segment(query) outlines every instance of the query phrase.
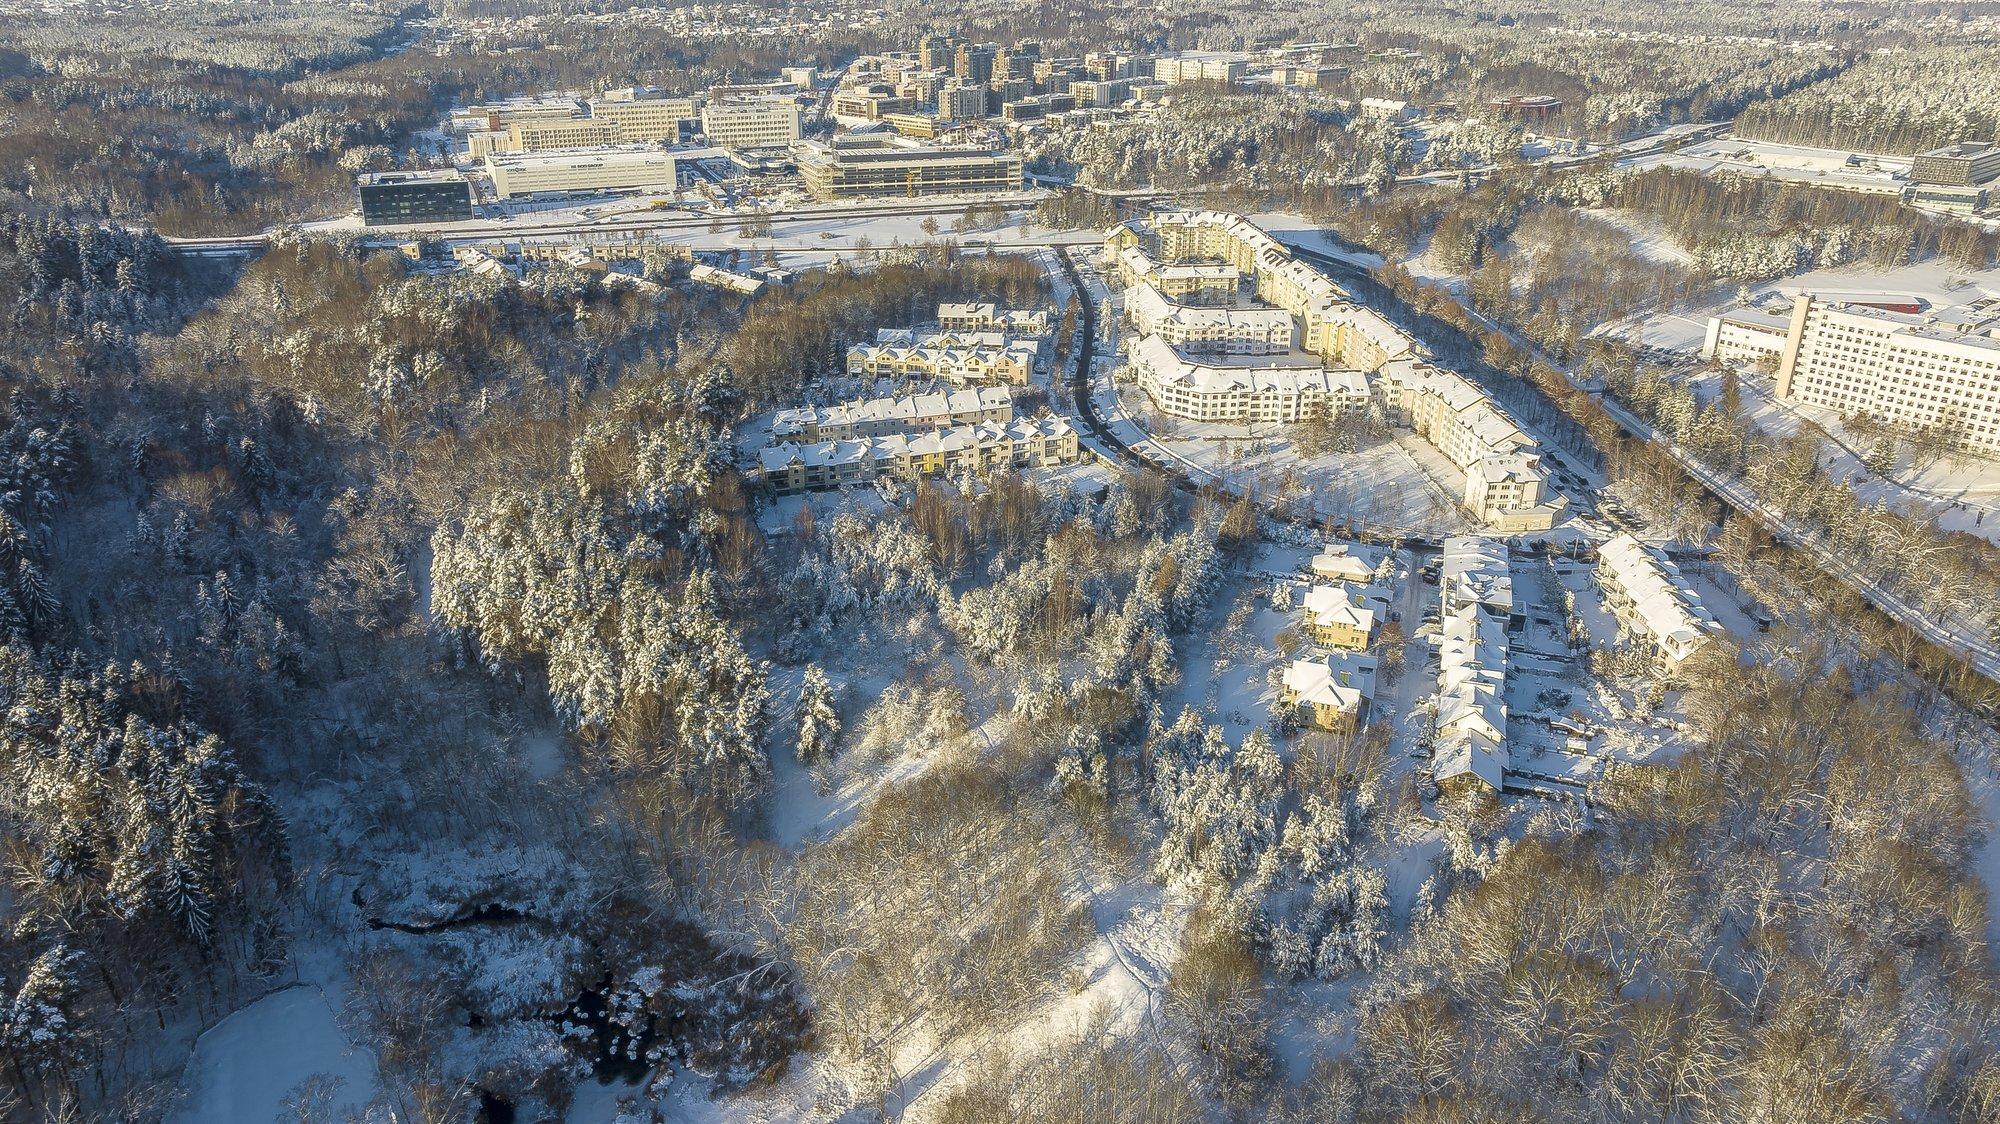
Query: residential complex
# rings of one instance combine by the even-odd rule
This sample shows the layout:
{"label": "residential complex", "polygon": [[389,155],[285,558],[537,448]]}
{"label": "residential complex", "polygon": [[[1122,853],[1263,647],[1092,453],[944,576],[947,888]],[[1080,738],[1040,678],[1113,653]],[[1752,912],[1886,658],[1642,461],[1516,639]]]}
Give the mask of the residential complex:
{"label": "residential complex", "polygon": [[1050,318],[1047,310],[1001,309],[991,302],[940,303],[938,313],[939,328],[945,331],[1002,331],[1019,335],[1038,337],[1044,336],[1050,331]]}
{"label": "residential complex", "polygon": [[1183,355],[1158,334],[1140,337],[1131,347],[1130,363],[1142,388],[1162,412],[1187,420],[1290,424],[1312,417],[1334,417],[1366,406],[1370,392],[1361,372],[1329,369],[1311,356],[1251,356]]}
{"label": "residential complex", "polygon": [[1433,728],[1432,773],[1440,789],[1450,795],[1496,795],[1502,790],[1510,763],[1505,692],[1511,629],[1515,616],[1508,548],[1504,541],[1473,537],[1457,537],[1445,540],[1440,572],[1439,691]]}
{"label": "residential complex", "polygon": [[500,199],[543,194],[624,190],[652,187],[671,189],[678,183],[675,154],[649,145],[538,153],[514,154],[492,153],[485,158],[485,167],[493,183],[495,196]]}
{"label": "residential complex", "polygon": [[866,482],[885,475],[908,482],[927,475],[979,474],[1068,463],[1077,459],[1079,448],[1076,432],[1060,417],[1052,416],[1001,423],[982,423],[917,433],[894,433],[871,438],[829,441],[812,444],[776,444],[765,447],[758,455],[758,467],[768,487],[781,494]]}
{"label": "residential complex", "polygon": [[1774,367],[1775,393],[1781,398],[1850,415],[1862,414],[1910,429],[1949,425],[1969,450],[2000,454],[2000,296],[1982,296],[1966,305],[1942,309],[1849,298],[1839,294],[1803,291],[1795,294],[1783,337],[1772,331],[1768,313],[1735,313],[1711,319],[1703,355],[1740,364],[1763,362]]}
{"label": "residential complex", "polygon": [[1005,384],[1024,385],[1030,381],[1040,349],[1036,341],[999,332],[942,332],[921,334],[905,329],[881,329],[874,344],[857,344],[847,349],[846,371],[855,377],[934,378],[957,384]]}
{"label": "residential complex", "polygon": [[1186,305],[1174,303],[1149,281],[1140,280],[1126,288],[1126,311],[1135,328],[1143,335],[1157,336],[1182,351],[1198,354],[1278,354],[1292,351],[1295,339],[1295,323],[1289,312],[1276,308],[1238,308],[1207,305]]}
{"label": "residential complex", "polygon": [[807,406],[778,412],[773,423],[773,438],[779,441],[821,442],[829,440],[863,438],[889,434],[1013,420],[1012,394],[1007,387],[983,387],[944,392],[863,400],[822,407]]}
{"label": "residential complex", "polygon": [[1620,534],[1599,547],[1596,575],[1607,606],[1627,633],[1651,645],[1665,662],[1677,665],[1708,643],[1720,629],[1699,600],[1680,578],[1678,570],[1671,561],[1628,534]]}
{"label": "residential complex", "polygon": [[[1105,237],[1105,263],[1125,284],[1126,311],[1141,336],[1129,348],[1130,367],[1156,407],[1170,416],[1201,422],[1291,422],[1365,407],[1373,395],[1442,453],[1465,476],[1461,501],[1478,518],[1507,533],[1548,530],[1560,515],[1566,501],[1550,495],[1538,445],[1477,384],[1425,361],[1419,343],[1239,214],[1177,211],[1114,227]],[[1245,281],[1265,308],[1236,307]]]}
{"label": "residential complex", "polygon": [[771,489],[781,494],[869,481],[883,474],[908,481],[924,475],[983,473],[1074,462],[1081,452],[1076,432],[1061,418],[1016,419],[1007,388],[982,388],[895,398],[883,398],[780,412],[774,421],[772,441],[757,453],[757,468]]}
{"label": "residential complex", "polygon": [[822,141],[803,141],[795,148],[799,169],[809,193],[822,200],[880,195],[915,196],[936,194],[1016,191],[1022,186],[1022,162],[1019,154],[976,145],[932,145],[892,133],[845,134]]}

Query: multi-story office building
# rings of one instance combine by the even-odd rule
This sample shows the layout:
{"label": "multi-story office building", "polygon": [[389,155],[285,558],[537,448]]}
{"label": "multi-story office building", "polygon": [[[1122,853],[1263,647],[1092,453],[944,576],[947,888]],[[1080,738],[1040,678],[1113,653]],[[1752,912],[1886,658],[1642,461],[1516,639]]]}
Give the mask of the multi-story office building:
{"label": "multi-story office building", "polygon": [[1627,534],[1620,534],[1599,547],[1596,576],[1607,606],[1619,621],[1623,631],[1648,643],[1668,664],[1679,664],[1706,644],[1721,630],[1699,599],[1682,580],[1673,562]]}
{"label": "multi-story office building", "polygon": [[1839,294],[1798,292],[1782,339],[1742,312],[1710,320],[1708,355],[1740,363],[1775,360],[1775,390],[1778,397],[1851,415],[1862,414],[1911,428],[1951,426],[1968,448],[1988,453],[2000,452],[2000,298],[1985,297],[1958,308],[1918,312],[1842,298]]}
{"label": "multi-story office building", "polygon": [[902,136],[876,133],[835,136],[829,140],[801,142],[794,151],[808,192],[820,200],[883,195],[912,196],[954,193],[983,193],[1020,190],[1023,164],[1018,154],[974,145],[932,145]]}
{"label": "multi-story office building", "polygon": [[360,175],[357,185],[363,221],[368,226],[405,223],[466,220],[472,217],[470,183],[455,171],[434,172],[382,172]]}
{"label": "multi-story office building", "polygon": [[1919,154],[1913,158],[1910,178],[1913,183],[1957,187],[1971,187],[2000,177],[2000,143],[1963,142]]}
{"label": "multi-story office building", "polygon": [[484,162],[498,198],[505,199],[542,194],[613,191],[646,188],[673,189],[677,184],[676,159],[672,153],[649,145],[557,152],[489,155]]}
{"label": "multi-story office building", "polygon": [[454,127],[467,131],[505,131],[509,125],[519,121],[556,120],[582,116],[582,106],[575,98],[564,96],[514,98],[468,107],[451,115]]}
{"label": "multi-story office building", "polygon": [[508,127],[505,151],[513,153],[531,153],[562,149],[586,148],[615,144],[621,140],[620,126],[613,121],[584,118],[555,120],[517,121]]}
{"label": "multi-story office building", "polygon": [[1129,358],[1139,385],[1163,414],[1192,421],[1289,424],[1313,417],[1333,417],[1366,407],[1369,393],[1365,377],[1358,371],[1327,369],[1310,356],[1187,356],[1177,352],[1162,336],[1143,336],[1133,344]]}
{"label": "multi-story office building", "polygon": [[619,139],[630,142],[654,142],[677,143],[699,123],[704,99],[699,97],[660,97],[616,99],[602,98],[589,102],[591,119],[611,122],[619,128]]}
{"label": "multi-story office building", "polygon": [[801,135],[798,104],[790,98],[768,97],[714,101],[702,108],[702,126],[710,144],[736,149],[785,148],[798,141]]}

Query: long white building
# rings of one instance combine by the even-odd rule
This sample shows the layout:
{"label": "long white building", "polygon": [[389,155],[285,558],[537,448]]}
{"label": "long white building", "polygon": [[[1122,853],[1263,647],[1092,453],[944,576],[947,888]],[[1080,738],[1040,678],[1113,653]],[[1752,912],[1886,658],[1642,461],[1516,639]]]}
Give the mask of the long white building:
{"label": "long white building", "polygon": [[1463,506],[1500,530],[1520,532],[1550,529],[1566,503],[1562,497],[1550,495],[1536,442],[1469,380],[1458,374],[1422,361],[1405,358],[1387,363],[1377,374],[1375,385],[1384,403],[1405,416],[1414,432],[1423,437],[1465,475]]}
{"label": "long white building", "polygon": [[1509,650],[1508,628],[1515,614],[1508,548],[1503,541],[1473,537],[1457,537],[1445,540],[1441,565],[1440,671],[1432,756],[1433,776],[1440,788],[1455,795],[1482,792],[1498,795],[1510,765],[1505,689]]}
{"label": "long white building", "polygon": [[846,353],[846,372],[856,377],[938,378],[957,384],[1003,384],[1024,385],[1030,381],[1041,348],[1035,340],[1014,337],[1002,332],[944,332],[920,334],[906,330],[886,329],[878,333],[877,343],[852,345]]}
{"label": "long white building", "polygon": [[1313,416],[1334,417],[1366,406],[1369,394],[1366,379],[1360,372],[1328,369],[1309,356],[1184,356],[1158,334],[1139,338],[1132,346],[1130,361],[1140,386],[1163,413],[1188,420],[1251,423],[1294,423]]}
{"label": "long white building", "polygon": [[1142,280],[1126,288],[1125,310],[1135,329],[1143,336],[1157,335],[1180,350],[1196,354],[1279,354],[1293,350],[1296,323],[1288,311],[1277,308],[1243,308],[1182,304],[1171,301],[1148,281]]}
{"label": "long white building", "polygon": [[808,406],[777,412],[771,429],[776,442],[816,442],[879,436],[894,433],[1012,421],[1014,416],[1012,394],[1008,387],[980,387],[944,392],[857,400],[824,407]]}
{"label": "long white building", "polygon": [[1918,302],[1903,304],[1807,291],[1796,294],[1783,334],[1774,331],[1768,314],[1745,312],[1711,319],[1703,354],[1728,363],[1774,363],[1775,391],[1779,398],[1914,428],[1948,425],[1957,429],[1968,449],[2000,454],[2000,296],[1984,296],[1959,308],[1922,310]]}
{"label": "long white building", "polygon": [[677,183],[676,154],[649,145],[516,154],[488,153],[484,162],[497,198],[507,199],[536,194],[628,190],[643,188],[673,189]]}
{"label": "long white building", "polygon": [[907,481],[930,475],[988,473],[1061,464],[1075,461],[1081,452],[1075,430],[1058,415],[1042,418],[952,426],[940,429],[809,443],[779,443],[766,446],[758,453],[757,468],[767,486],[780,494],[866,482],[886,474]]}
{"label": "long white building", "polygon": [[1670,664],[1677,665],[1707,644],[1720,629],[1694,592],[1680,578],[1678,570],[1671,561],[1628,534],[1620,534],[1599,547],[1596,575],[1607,605],[1626,632],[1647,642]]}
{"label": "long white building", "polygon": [[[1473,382],[1429,363],[1421,344],[1380,313],[1357,302],[1340,286],[1242,215],[1211,211],[1162,213],[1111,228],[1104,240],[1105,259],[1126,285],[1127,313],[1143,336],[1132,348],[1132,366],[1157,407],[1170,415],[1196,420],[1296,420],[1307,401],[1294,390],[1300,375],[1266,373],[1296,369],[1289,363],[1223,364],[1180,353],[1275,354],[1296,345],[1325,363],[1323,401],[1336,411],[1364,404],[1371,377],[1385,403],[1465,474],[1462,504],[1480,519],[1508,533],[1549,530],[1565,506],[1561,497],[1550,495],[1537,444]],[[1245,278],[1270,309],[1210,308],[1180,303],[1175,298],[1223,293],[1233,298]],[[1290,337],[1278,347],[1281,314]]]}

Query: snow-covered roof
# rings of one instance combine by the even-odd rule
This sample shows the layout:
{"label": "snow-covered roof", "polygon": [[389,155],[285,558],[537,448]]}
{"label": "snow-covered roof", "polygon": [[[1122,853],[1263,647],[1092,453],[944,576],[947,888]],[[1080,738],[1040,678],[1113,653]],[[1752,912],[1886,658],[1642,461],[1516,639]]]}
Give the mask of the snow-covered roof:
{"label": "snow-covered roof", "polygon": [[1374,611],[1357,603],[1344,585],[1313,584],[1306,594],[1302,608],[1318,628],[1348,627],[1365,633],[1372,631],[1375,623]]}
{"label": "snow-covered roof", "polygon": [[1631,617],[1646,634],[1670,659],[1681,660],[1703,644],[1719,627],[1694,593],[1678,580],[1677,567],[1628,534],[1620,534],[1599,547],[1599,577],[1608,587],[1620,592],[1631,607]]}
{"label": "snow-covered roof", "polygon": [[1335,580],[1358,583],[1370,580],[1374,571],[1362,560],[1346,552],[1343,547],[1330,546],[1312,558],[1311,568],[1315,575]]}

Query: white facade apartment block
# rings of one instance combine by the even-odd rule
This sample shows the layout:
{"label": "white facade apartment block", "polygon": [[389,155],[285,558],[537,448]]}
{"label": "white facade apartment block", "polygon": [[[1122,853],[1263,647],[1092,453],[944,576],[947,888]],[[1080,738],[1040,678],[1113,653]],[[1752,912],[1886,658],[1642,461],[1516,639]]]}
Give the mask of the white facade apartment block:
{"label": "white facade apartment block", "polygon": [[772,443],[758,452],[756,465],[766,485],[781,493],[867,482],[885,474],[909,481],[926,475],[989,473],[1073,462],[1081,453],[1076,431],[1060,416],[1044,418],[957,425],[933,430],[807,443]]}
{"label": "white facade apartment block", "polygon": [[981,387],[943,392],[852,401],[825,407],[807,406],[776,413],[772,428],[774,441],[822,442],[985,423],[1004,423],[1014,419],[1012,394],[1008,387]]}
{"label": "white facade apartment block", "polygon": [[1292,350],[1296,324],[1291,314],[1280,308],[1241,309],[1210,306],[1193,306],[1174,303],[1148,281],[1142,281],[1127,288],[1124,307],[1135,329],[1143,335],[1157,335],[1183,351],[1201,354],[1280,354]]}
{"label": "white facade apartment block", "polygon": [[1000,331],[1025,336],[1042,336],[1048,333],[1051,321],[1048,311],[1036,309],[1000,309],[992,302],[948,303],[939,304],[938,319],[940,328],[946,331]]}
{"label": "white facade apartment block", "polygon": [[1782,398],[1916,428],[1944,423],[1959,426],[1969,448],[2000,453],[2000,298],[1988,298],[1950,314],[1914,315],[1855,305],[1845,306],[1804,293],[1795,298],[1790,331],[1776,377],[1776,393]]}
{"label": "white facade apartment block", "polygon": [[1131,362],[1140,386],[1161,412],[1185,420],[1290,424],[1312,416],[1336,417],[1367,406],[1367,380],[1359,372],[1325,369],[1315,360],[1285,364],[1253,360],[1232,363],[1224,357],[1185,357],[1157,334],[1140,338],[1132,347]]}
{"label": "white facade apartment block", "polygon": [[798,104],[790,98],[759,98],[712,102],[701,109],[703,130],[711,144],[731,148],[784,148],[799,140],[801,135]]}
{"label": "white facade apartment block", "polygon": [[1706,644],[1720,628],[1682,579],[1673,563],[1627,534],[1620,534],[1599,547],[1596,575],[1608,606],[1626,632],[1644,639],[1670,663],[1678,664]]}

